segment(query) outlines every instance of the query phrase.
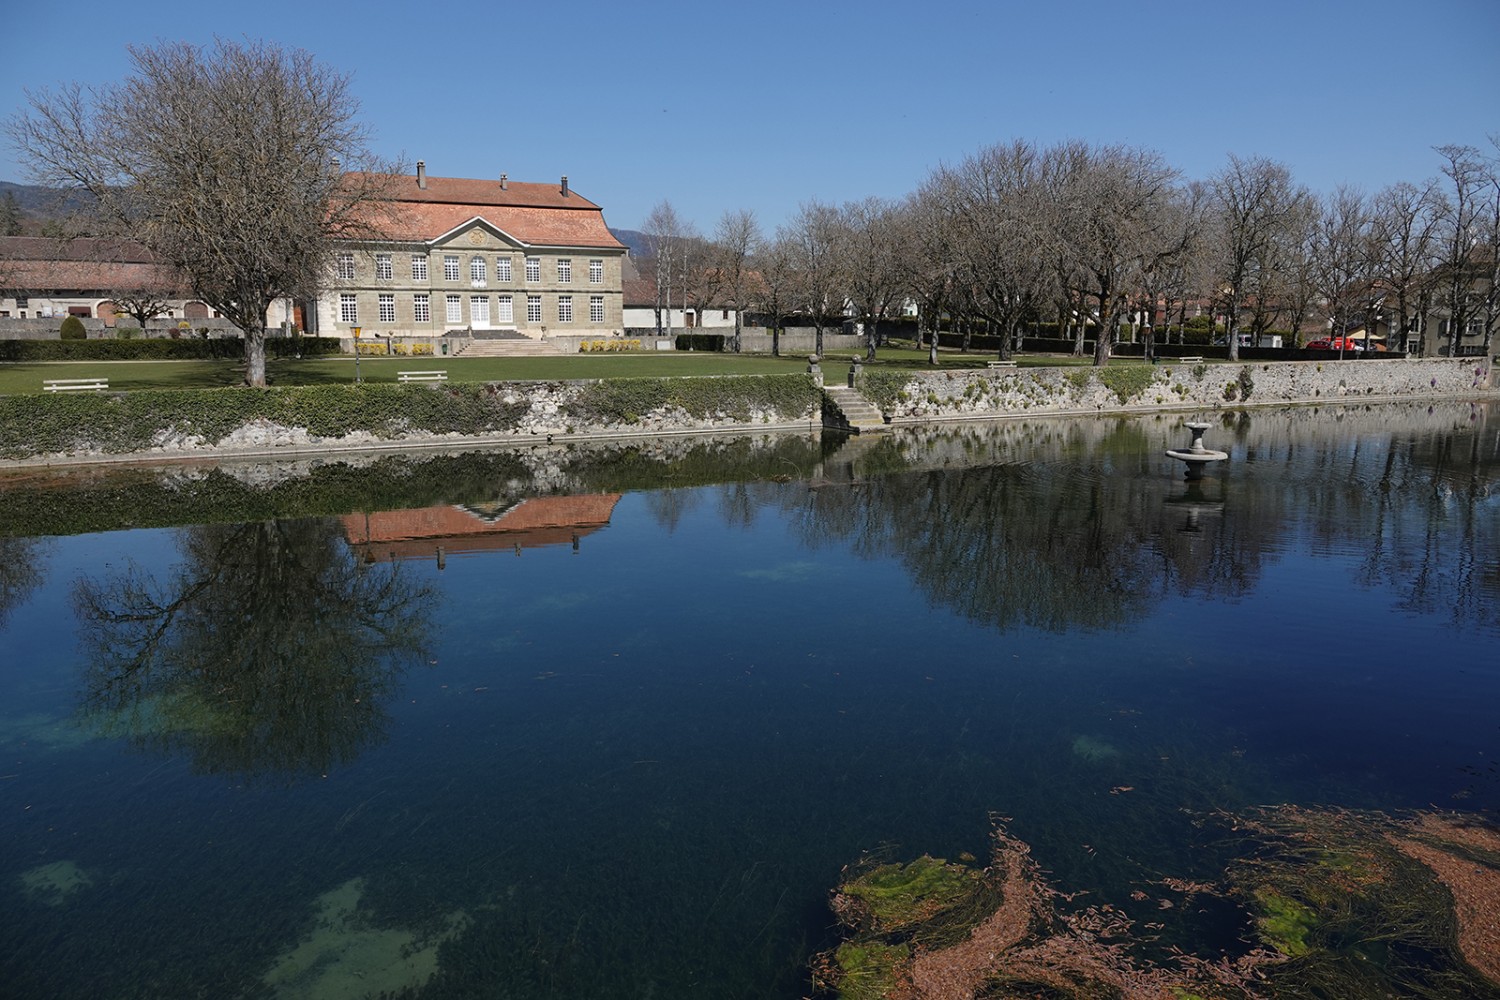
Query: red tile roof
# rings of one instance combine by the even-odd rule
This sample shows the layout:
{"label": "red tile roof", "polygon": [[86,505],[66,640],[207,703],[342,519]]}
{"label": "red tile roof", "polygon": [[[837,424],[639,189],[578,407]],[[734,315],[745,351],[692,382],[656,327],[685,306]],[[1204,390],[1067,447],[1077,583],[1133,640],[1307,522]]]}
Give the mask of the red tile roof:
{"label": "red tile roof", "polygon": [[121,240],[84,238],[65,240],[31,237],[0,237],[0,264],[8,286],[35,294],[50,292],[126,292],[142,290],[181,290],[188,283],[167,266],[155,263],[150,253],[138,244]]}
{"label": "red tile roof", "polygon": [[493,520],[462,506],[439,506],[419,509],[346,515],[343,520],[347,540],[373,558],[428,558],[438,546],[451,554],[517,547],[525,548],[568,543],[607,525],[621,494],[534,498],[524,501]]}
{"label": "red tile roof", "polygon": [[390,192],[384,224],[377,227],[395,239],[432,241],[478,217],[529,246],[559,246],[625,249],[609,231],[599,206],[574,192],[563,195],[561,185],[509,181],[503,189],[499,180],[425,177],[426,188],[419,187],[416,176],[377,179],[377,184]]}

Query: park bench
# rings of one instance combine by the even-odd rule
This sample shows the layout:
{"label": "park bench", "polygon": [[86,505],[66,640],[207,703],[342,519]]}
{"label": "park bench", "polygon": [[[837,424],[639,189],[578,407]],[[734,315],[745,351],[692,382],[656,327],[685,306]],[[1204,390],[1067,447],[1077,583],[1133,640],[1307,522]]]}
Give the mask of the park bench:
{"label": "park bench", "polygon": [[987,362],[987,367],[991,369],[1009,368],[1013,368],[1017,366],[1017,362],[1013,360],[991,360]]}
{"label": "park bench", "polygon": [[79,390],[100,391],[109,389],[107,378],[86,378],[82,379],[53,379],[43,380],[43,389],[48,392],[75,391]]}
{"label": "park bench", "polygon": [[437,370],[435,371],[398,371],[398,382],[437,382],[448,381],[446,370]]}
{"label": "park bench", "polygon": [[1177,359],[1180,362],[1186,364],[1196,364],[1204,362],[1204,356],[1184,356]]}

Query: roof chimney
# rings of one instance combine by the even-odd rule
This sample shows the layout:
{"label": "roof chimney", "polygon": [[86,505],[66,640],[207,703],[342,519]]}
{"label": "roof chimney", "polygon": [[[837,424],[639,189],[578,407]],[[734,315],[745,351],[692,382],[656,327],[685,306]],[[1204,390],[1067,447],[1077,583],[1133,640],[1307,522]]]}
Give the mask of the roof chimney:
{"label": "roof chimney", "polygon": [[501,190],[503,191],[508,189],[508,177],[506,173],[502,172],[500,175],[500,181],[499,181]]}
{"label": "roof chimney", "polygon": [[561,194],[564,198],[569,196],[569,187],[567,175],[562,175],[561,180]]}
{"label": "roof chimney", "polygon": [[419,159],[416,164],[416,176],[418,188],[425,190],[427,186],[425,161]]}
{"label": "roof chimney", "polygon": [[341,173],[342,171],[341,159],[335,156],[332,159],[331,163],[334,173]]}

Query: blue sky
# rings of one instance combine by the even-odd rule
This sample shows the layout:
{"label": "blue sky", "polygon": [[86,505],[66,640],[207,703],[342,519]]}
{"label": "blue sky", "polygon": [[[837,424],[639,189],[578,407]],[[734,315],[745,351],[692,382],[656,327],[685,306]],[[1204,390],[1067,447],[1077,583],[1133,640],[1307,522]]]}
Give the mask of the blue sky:
{"label": "blue sky", "polygon": [[[845,0],[574,3],[291,3],[273,0],[227,6],[171,0],[138,4],[75,0],[67,4],[23,3],[7,15],[0,88],[7,117],[24,106],[24,88],[118,81],[129,71],[125,44],[255,38],[306,49],[331,66],[350,74],[381,154],[425,160],[432,175],[551,181],[566,173],[574,189],[602,205],[610,225],[634,229],[662,198],[708,233],[725,210],[749,208],[769,232],[811,198],[830,202],[908,194],[940,163],[956,161],[986,145],[1021,137],[1045,144],[1069,138],[1154,148],[1189,178],[1207,177],[1233,153],[1276,158],[1315,191],[1350,183],[1368,190],[1437,173],[1436,144],[1483,144],[1500,130],[1500,0],[1264,0],[1255,4],[1129,0],[849,2]],[[9,144],[0,149],[0,180],[27,180]]]}

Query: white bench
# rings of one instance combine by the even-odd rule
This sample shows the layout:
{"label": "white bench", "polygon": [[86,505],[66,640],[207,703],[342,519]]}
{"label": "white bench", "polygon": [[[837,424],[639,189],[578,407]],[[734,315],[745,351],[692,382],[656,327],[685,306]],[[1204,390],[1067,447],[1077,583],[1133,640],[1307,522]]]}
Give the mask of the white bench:
{"label": "white bench", "polygon": [[449,380],[445,369],[433,371],[398,371],[398,382],[440,382]]}
{"label": "white bench", "polygon": [[1180,362],[1186,364],[1195,364],[1202,363],[1204,360],[1203,356],[1184,356],[1177,359]]}
{"label": "white bench", "polygon": [[1017,362],[1013,360],[991,360],[987,362],[987,367],[991,369],[1008,368],[1013,368],[1017,366]]}
{"label": "white bench", "polygon": [[109,389],[107,378],[87,378],[83,379],[57,379],[43,380],[43,389],[48,392],[76,391],[78,390],[101,391]]}

